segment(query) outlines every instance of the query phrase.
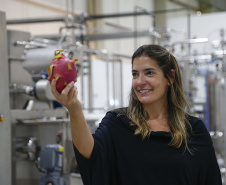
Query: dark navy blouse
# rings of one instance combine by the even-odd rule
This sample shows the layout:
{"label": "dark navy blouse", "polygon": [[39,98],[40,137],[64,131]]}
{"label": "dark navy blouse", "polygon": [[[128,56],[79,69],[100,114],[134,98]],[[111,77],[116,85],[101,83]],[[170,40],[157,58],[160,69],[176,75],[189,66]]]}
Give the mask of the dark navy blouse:
{"label": "dark navy blouse", "polygon": [[85,159],[74,146],[75,153],[84,185],[222,185],[220,171],[216,159],[214,148],[209,133],[201,120],[191,116],[187,116],[192,127],[192,131],[189,131],[189,146],[190,152],[184,149],[184,145],[177,149],[168,145],[171,139],[171,132],[158,131],[156,132],[152,131],[149,139],[142,141],[141,136],[135,136],[134,133],[136,127],[131,125],[129,118],[124,115],[119,115],[118,111],[114,110],[107,113],[103,119],[95,133],[93,134],[94,140],[94,147],[90,159]]}

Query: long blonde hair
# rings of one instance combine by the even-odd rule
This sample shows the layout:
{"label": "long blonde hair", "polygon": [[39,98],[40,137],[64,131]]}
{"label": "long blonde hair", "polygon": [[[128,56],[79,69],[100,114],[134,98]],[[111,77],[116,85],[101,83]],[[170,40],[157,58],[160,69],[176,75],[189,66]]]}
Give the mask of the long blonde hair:
{"label": "long blonde hair", "polygon": [[[180,71],[176,58],[171,54],[164,48],[158,45],[143,45],[137,49],[134,53],[132,57],[132,65],[135,58],[141,56],[147,56],[156,61],[158,65],[162,70],[166,79],[168,79],[170,86],[168,90],[167,98],[168,104],[168,123],[171,131],[172,137],[171,141],[168,145],[175,147],[180,147],[184,141],[186,147],[187,149],[188,139],[188,133],[186,128],[186,124],[188,121],[186,118],[186,113],[185,109],[188,104],[186,100],[185,95],[183,89]],[[130,94],[129,107],[125,110],[125,114],[131,119],[132,123],[137,126],[135,131],[135,135],[141,135],[143,140],[149,137],[151,132],[146,121],[148,117],[148,113],[147,112],[139,101],[132,87]],[[175,70],[175,76],[173,76],[171,69]],[[173,83],[172,83],[171,79],[174,79]]]}

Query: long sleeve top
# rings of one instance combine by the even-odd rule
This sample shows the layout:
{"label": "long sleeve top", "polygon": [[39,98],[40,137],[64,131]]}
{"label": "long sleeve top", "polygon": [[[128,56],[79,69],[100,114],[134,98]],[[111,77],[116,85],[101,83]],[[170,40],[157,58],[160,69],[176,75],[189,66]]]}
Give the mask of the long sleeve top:
{"label": "long sleeve top", "polygon": [[131,125],[130,119],[124,115],[119,115],[118,111],[109,111],[102,120],[96,131],[93,135],[94,141],[94,147],[90,159],[85,159],[74,146],[75,155],[79,166],[81,175],[84,185],[222,185],[220,170],[216,159],[214,147],[208,131],[202,121],[196,117],[188,116],[189,121],[192,129],[189,133],[189,142],[188,144],[190,151],[184,149],[184,145],[178,148],[173,147],[168,145],[172,137],[170,132],[160,131],[152,131],[149,138],[143,141],[139,135],[133,135],[137,126]]}

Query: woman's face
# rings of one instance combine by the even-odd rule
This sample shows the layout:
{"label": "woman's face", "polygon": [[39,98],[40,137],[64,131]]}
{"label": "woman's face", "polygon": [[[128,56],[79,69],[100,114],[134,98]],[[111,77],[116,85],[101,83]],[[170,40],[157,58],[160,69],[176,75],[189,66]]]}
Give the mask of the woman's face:
{"label": "woman's face", "polygon": [[154,105],[159,104],[163,105],[167,103],[167,92],[169,84],[169,82],[164,76],[162,69],[158,66],[156,61],[152,59],[147,56],[140,56],[135,58],[133,62],[132,73],[133,78],[132,82],[132,86],[136,95],[137,95],[138,100],[144,105]]}

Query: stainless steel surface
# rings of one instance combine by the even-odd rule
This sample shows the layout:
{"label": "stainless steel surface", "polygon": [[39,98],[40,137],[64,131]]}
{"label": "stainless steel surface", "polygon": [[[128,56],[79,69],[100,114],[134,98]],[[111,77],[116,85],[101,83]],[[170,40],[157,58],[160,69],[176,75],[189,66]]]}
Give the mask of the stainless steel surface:
{"label": "stainless steel surface", "polygon": [[0,184],[5,185],[10,185],[14,184],[12,180],[12,153],[11,149],[12,145],[11,144],[12,141],[11,134],[10,109],[9,104],[9,79],[8,68],[7,41],[6,22],[5,17],[5,13],[0,11],[0,47],[1,45],[0,54],[0,70],[1,68],[0,77],[0,88],[1,86],[0,95],[0,114],[4,117],[4,121],[0,123],[0,146],[1,150],[0,155],[0,159],[1,163],[0,168]]}
{"label": "stainless steel surface", "polygon": [[212,74],[209,75],[208,80],[208,97],[209,103],[208,101],[209,107],[209,119],[209,129],[211,137],[212,137],[214,146],[217,156],[220,156],[219,160],[218,158],[218,163],[221,169],[223,184],[225,184],[225,171],[222,171],[222,169],[225,169],[226,163],[226,147],[225,142],[226,138],[225,134],[226,130],[226,123],[225,125],[226,116],[225,111],[226,113],[226,83],[226,79],[224,75],[223,76],[221,72],[217,72],[217,73],[210,75]]}
{"label": "stainless steel surface", "polygon": [[[88,107],[91,107],[92,109],[93,105],[93,79],[92,64],[93,66],[92,61],[91,56],[92,55],[88,54]],[[89,111],[92,112],[92,110]]]}
{"label": "stainless steel surface", "polygon": [[14,139],[15,147],[14,160],[27,160],[34,161],[39,154],[39,146],[37,140],[37,138],[35,137],[22,138],[20,137],[21,138],[16,138]]}
{"label": "stainless steel surface", "polygon": [[7,30],[8,46],[8,56],[14,58],[21,58],[23,56],[24,52],[25,45],[18,45],[18,39],[23,41],[24,42],[28,42],[28,39],[29,41],[31,35],[30,34],[29,32],[20,31],[14,30]]}
{"label": "stainless steel surface", "polygon": [[[223,54],[222,61],[222,72],[225,73],[226,73],[226,54]],[[223,48],[222,50],[224,50]]]}
{"label": "stainless steel surface", "polygon": [[24,41],[17,41],[13,44],[16,46],[24,46],[28,49],[37,48],[46,48],[47,46],[47,45],[36,41],[32,41],[28,42]]}
{"label": "stainless steel surface", "polygon": [[208,93],[209,101],[209,105],[210,109],[209,112],[209,116],[210,126],[209,124],[210,131],[222,131],[223,128],[221,127],[224,125],[224,121],[221,119],[224,117],[222,117],[225,113],[225,112],[221,110],[225,110],[224,106],[224,102],[222,101],[224,97],[224,87],[225,85],[223,81],[221,81],[221,77],[219,75],[213,74],[211,75],[209,75],[208,83],[209,95]]}
{"label": "stainless steel surface", "polygon": [[179,62],[182,78],[182,82],[185,93],[187,97],[189,97],[190,87],[189,81],[191,80],[192,72],[192,70],[190,66],[189,65],[189,61],[184,60],[180,60],[180,64]]}
{"label": "stainless steel surface", "polygon": [[[16,46],[15,44],[18,39],[21,39],[25,41],[28,41],[30,37],[30,33],[26,32],[12,30],[8,30],[7,33],[8,48],[9,66],[8,72],[9,78],[9,84],[13,84],[14,83],[18,85],[22,85],[20,84],[27,85],[31,85],[32,83],[32,79],[28,72],[27,71],[23,69],[24,54],[25,50],[25,46]],[[17,96],[21,96],[20,99],[23,99],[23,95],[19,95]]]}
{"label": "stainless steel surface", "polygon": [[55,98],[51,92],[51,89],[50,82],[47,80],[44,79],[42,80],[37,81],[36,85],[35,86],[35,91],[36,95],[38,98],[38,99],[43,101],[48,100],[56,100]]}
{"label": "stainless steel surface", "polygon": [[51,62],[54,57],[54,52],[56,49],[60,49],[55,45],[50,45],[46,48],[38,48],[27,51],[26,58],[26,60],[23,64],[24,69],[25,69],[31,74],[39,74],[42,72],[46,71]]}
{"label": "stainless steel surface", "polygon": [[16,123],[21,120],[31,120],[47,118],[56,117],[61,118],[65,118],[67,114],[66,113],[65,109],[60,109],[44,110],[46,111],[40,110],[32,110],[30,111],[19,109],[10,111],[12,124],[13,123]]}

